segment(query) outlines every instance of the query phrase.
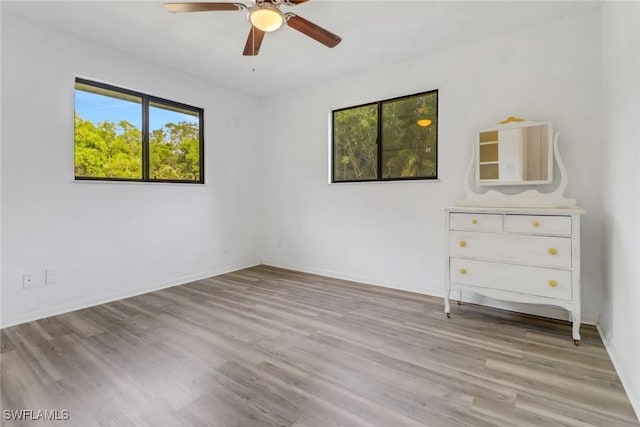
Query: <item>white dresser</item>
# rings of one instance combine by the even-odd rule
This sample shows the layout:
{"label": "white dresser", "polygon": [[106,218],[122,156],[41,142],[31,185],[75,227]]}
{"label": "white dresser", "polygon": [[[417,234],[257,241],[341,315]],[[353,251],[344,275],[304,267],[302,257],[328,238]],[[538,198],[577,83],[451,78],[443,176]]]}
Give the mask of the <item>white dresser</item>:
{"label": "white dresser", "polygon": [[549,209],[466,207],[445,208],[448,238],[445,279],[445,312],[450,318],[450,293],[454,290],[467,290],[496,299],[522,303],[542,304],[559,306],[571,312],[573,324],[573,337],[575,344],[579,345],[580,309],[580,215],[584,212],[579,209]]}

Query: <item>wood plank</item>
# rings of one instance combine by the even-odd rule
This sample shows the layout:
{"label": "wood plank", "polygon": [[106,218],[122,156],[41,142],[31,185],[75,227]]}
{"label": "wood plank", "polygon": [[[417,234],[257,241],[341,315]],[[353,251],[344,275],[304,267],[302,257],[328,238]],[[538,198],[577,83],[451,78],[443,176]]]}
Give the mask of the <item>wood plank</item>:
{"label": "wood plank", "polygon": [[[442,314],[442,300],[428,296],[264,266],[260,266],[4,329],[0,334],[1,409],[69,409],[73,425],[170,426],[288,426],[303,427],[345,425],[372,426],[492,426],[497,425],[640,426],[598,334],[594,327],[583,326],[581,347],[574,347],[569,323],[468,304],[454,305],[451,320]],[[7,421],[6,425],[32,425]]]}

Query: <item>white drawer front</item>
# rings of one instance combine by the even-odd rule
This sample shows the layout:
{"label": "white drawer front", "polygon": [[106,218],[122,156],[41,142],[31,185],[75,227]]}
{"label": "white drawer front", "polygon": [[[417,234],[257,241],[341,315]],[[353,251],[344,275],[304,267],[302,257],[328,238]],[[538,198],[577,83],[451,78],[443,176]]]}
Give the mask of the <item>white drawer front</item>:
{"label": "white drawer front", "polygon": [[451,230],[467,230],[490,231],[502,231],[503,227],[503,216],[498,214],[454,213],[450,213],[450,221],[449,225]]}
{"label": "white drawer front", "polygon": [[546,234],[570,236],[572,232],[571,217],[565,216],[542,216],[520,215],[507,215],[505,221],[505,231],[515,233],[538,234]]}
{"label": "white drawer front", "polygon": [[476,258],[497,261],[502,261],[532,265],[570,268],[572,260],[571,253],[571,239],[564,237],[555,237],[494,233],[488,233],[465,231],[449,231],[449,254],[456,257],[463,257]]}
{"label": "white drawer front", "polygon": [[565,300],[570,300],[572,296],[571,271],[546,268],[506,264],[466,259],[450,258],[450,281],[457,283],[546,297]]}

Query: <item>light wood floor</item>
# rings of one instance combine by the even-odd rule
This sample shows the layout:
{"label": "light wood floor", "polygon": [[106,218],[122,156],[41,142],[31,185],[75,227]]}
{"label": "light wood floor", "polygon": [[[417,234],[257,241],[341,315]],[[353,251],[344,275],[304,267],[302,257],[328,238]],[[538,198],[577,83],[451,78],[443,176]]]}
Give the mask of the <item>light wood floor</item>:
{"label": "light wood floor", "polygon": [[441,299],[261,266],[5,329],[2,333],[1,371],[2,409],[69,409],[70,422],[6,423],[2,425],[147,426],[417,426],[616,426],[639,425],[595,328],[583,325],[581,347],[573,346],[570,324],[471,305],[452,306],[452,319],[444,317]]}

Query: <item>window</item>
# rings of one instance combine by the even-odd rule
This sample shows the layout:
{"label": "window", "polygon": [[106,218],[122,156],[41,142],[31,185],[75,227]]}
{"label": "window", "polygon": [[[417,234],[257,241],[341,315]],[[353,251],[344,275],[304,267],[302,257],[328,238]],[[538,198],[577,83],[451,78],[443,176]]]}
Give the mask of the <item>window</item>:
{"label": "window", "polygon": [[438,90],[332,111],[332,182],[385,181],[396,180],[437,179],[437,120]]}
{"label": "window", "polygon": [[204,183],[204,168],[203,109],[88,80],[76,78],[75,89],[74,167],[76,180],[106,180],[199,183]]}

